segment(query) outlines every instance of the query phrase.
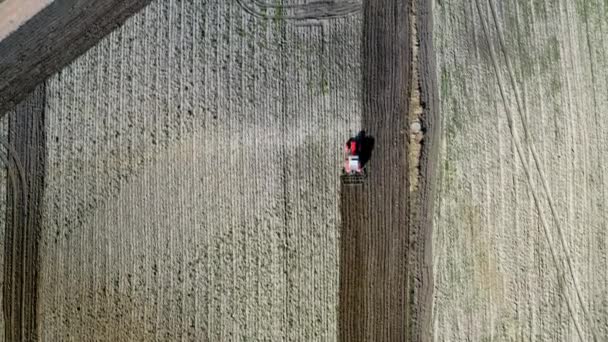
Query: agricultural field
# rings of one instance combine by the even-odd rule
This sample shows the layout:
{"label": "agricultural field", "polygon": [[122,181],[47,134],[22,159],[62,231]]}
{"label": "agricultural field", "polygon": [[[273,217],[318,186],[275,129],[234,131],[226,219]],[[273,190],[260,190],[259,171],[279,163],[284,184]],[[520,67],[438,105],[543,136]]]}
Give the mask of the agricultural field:
{"label": "agricultural field", "polygon": [[[0,328],[27,329],[35,324],[39,341],[352,341],[363,336],[365,341],[604,341],[608,336],[608,245],[605,167],[608,157],[608,55],[605,48],[608,5],[600,0],[418,0],[394,9],[353,1],[249,0],[219,1],[156,1],[40,87],[0,123],[0,137],[17,145],[27,172],[36,175],[29,188],[31,205],[41,205],[39,217],[0,215],[4,225],[25,228],[0,230],[4,288],[21,289],[21,294],[2,291],[3,302],[19,306],[20,300],[6,301],[6,295],[35,300],[37,311],[27,313],[35,321],[15,323],[0,314]],[[375,137],[375,147],[364,184],[346,185],[340,182],[343,142],[362,128]],[[10,172],[0,178],[0,211],[18,206]],[[36,263],[22,266],[25,272],[37,272],[36,284],[10,277],[16,254]],[[13,246],[35,244],[37,249],[20,251]],[[394,22],[406,17],[404,28]],[[20,122],[15,114],[31,118]]]}
{"label": "agricultural field", "polygon": [[324,22],[293,19],[290,12],[245,8],[232,1],[157,1],[78,60],[47,82],[47,167],[43,232],[40,246],[39,341],[77,341],[180,340],[209,341],[280,340],[333,341],[337,333],[339,213],[339,181],[343,142],[360,127],[360,17],[352,12]]}

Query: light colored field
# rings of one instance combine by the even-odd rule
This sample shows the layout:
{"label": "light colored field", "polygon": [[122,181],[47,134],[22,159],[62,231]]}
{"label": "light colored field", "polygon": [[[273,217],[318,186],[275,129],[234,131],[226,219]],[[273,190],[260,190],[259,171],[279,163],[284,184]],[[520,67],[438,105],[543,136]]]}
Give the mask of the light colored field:
{"label": "light colored field", "polygon": [[[435,277],[434,332],[436,341],[591,341],[608,339],[608,281],[606,195],[607,186],[605,168],[608,158],[606,105],[608,100],[608,57],[604,46],[608,21],[606,3],[597,0],[557,1],[492,0],[496,14],[495,18],[486,0],[471,1],[435,0],[434,5],[435,37],[443,121],[442,175],[435,221],[434,244]],[[508,112],[514,117],[513,136],[508,125]],[[479,13],[486,23],[489,40],[484,34]],[[502,32],[505,49],[501,48],[497,27]],[[499,80],[505,91],[501,97]]]}
{"label": "light colored field", "polygon": [[360,125],[360,23],[357,15],[318,23],[290,20],[288,12],[268,10],[257,17],[247,13],[233,1],[158,1],[48,82],[48,167],[45,215],[47,225],[42,233],[39,325],[40,341],[174,341],[181,340],[204,341],[332,341],[336,339],[339,222],[338,193],[342,141]]}

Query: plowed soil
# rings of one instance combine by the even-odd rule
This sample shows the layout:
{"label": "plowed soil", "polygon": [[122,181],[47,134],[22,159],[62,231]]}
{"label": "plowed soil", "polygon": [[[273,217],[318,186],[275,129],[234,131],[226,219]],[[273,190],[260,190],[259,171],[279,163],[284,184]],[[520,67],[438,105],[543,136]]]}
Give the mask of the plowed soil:
{"label": "plowed soil", "polygon": [[[405,127],[405,118],[396,122],[382,115],[368,117],[364,121],[371,125],[370,133],[376,137],[376,146],[372,160],[368,167],[369,175],[362,185],[343,185],[341,189],[342,245],[341,274],[346,275],[341,278],[341,313],[345,322],[351,321],[352,327],[344,327],[342,341],[398,341],[405,340],[408,305],[407,292],[408,202],[406,143],[407,136],[399,127]],[[358,331],[349,329],[362,329]]]}
{"label": "plowed soil", "polygon": [[376,140],[373,156],[368,166],[369,176],[361,185],[342,185],[341,194],[342,233],[340,295],[340,341],[429,341],[431,334],[431,324],[432,287],[430,247],[431,235],[432,196],[437,144],[435,134],[438,130],[434,92],[434,60],[427,42],[420,47],[420,34],[427,36],[430,30],[429,14],[430,4],[427,0],[413,3],[403,2],[394,7],[390,1],[367,1],[364,8],[363,65],[363,126]]}

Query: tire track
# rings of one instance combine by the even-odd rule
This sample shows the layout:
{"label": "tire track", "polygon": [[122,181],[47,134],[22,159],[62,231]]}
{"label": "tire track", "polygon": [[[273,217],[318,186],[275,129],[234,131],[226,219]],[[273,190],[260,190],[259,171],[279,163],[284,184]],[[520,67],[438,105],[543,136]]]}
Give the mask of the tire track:
{"label": "tire track", "polygon": [[9,118],[8,142],[0,138],[0,143],[6,150],[6,156],[3,152],[0,157],[8,169],[7,173],[10,186],[7,189],[7,203],[5,243],[3,303],[4,313],[4,337],[7,342],[16,341],[30,341],[35,339],[37,335],[37,289],[39,269],[39,235],[42,223],[41,203],[43,194],[46,159],[44,122],[45,118],[45,86],[40,86],[22,103],[16,109]]}
{"label": "tire track", "polygon": [[[260,0],[236,0],[239,6],[247,13],[258,18],[264,19],[268,17],[267,10],[270,9],[276,11],[283,19],[297,21],[301,21],[325,19],[333,19],[342,18],[359,13],[362,6],[360,1],[341,1],[329,0],[313,1],[301,4],[275,4],[264,2]],[[282,13],[284,10],[288,10],[292,13],[286,15]]]}
{"label": "tire track", "polygon": [[[490,7],[493,19],[498,35],[501,48],[506,62],[508,75],[514,92],[517,105],[517,109],[523,128],[526,143],[532,154],[536,169],[539,174],[545,195],[559,235],[570,275],[573,281],[573,286],[578,298],[580,306],[584,313],[584,317],[588,323],[594,340],[597,341],[592,322],[590,320],[580,292],[572,266],[570,254],[564,238],[548,187],[545,175],[540,166],[540,162],[534,147],[529,133],[526,127],[526,121],[524,117],[512,68],[505,46],[504,41],[493,2],[488,0]],[[476,5],[495,71],[508,120],[510,131],[529,183],[530,191],[533,197],[551,253],[554,262],[557,268],[563,282],[566,283],[565,272],[562,268],[560,260],[557,255],[551,234],[549,231],[548,224],[541,208],[538,191],[534,186],[532,180],[529,166],[523,155],[523,148],[514,127],[513,117],[510,110],[500,74],[497,59],[489,37],[487,25],[481,10],[479,0],[475,0]],[[580,339],[584,341],[584,335],[572,303],[566,291],[564,291],[564,296]]]}
{"label": "tire track", "polygon": [[595,329],[582,296],[579,284],[572,263],[572,259],[570,251],[566,242],[559,218],[557,214],[545,172],[544,172],[530,134],[527,127],[527,122],[522,108],[522,104],[509,56],[504,42],[504,38],[498,20],[496,11],[493,0],[488,0],[496,30],[498,34],[500,44],[506,63],[509,77],[514,93],[520,119],[522,124],[525,140],[532,154],[537,171],[540,177],[547,201],[556,226],[571,278],[573,282],[574,288],[582,310],[592,333],[594,340],[597,340]]}

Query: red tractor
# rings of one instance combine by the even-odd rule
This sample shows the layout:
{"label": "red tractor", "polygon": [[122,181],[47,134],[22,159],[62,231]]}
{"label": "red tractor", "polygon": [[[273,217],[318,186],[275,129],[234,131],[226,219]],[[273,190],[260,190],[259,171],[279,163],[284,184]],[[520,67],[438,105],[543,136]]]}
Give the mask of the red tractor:
{"label": "red tractor", "polygon": [[373,148],[374,140],[371,136],[366,136],[365,131],[361,131],[354,137],[349,138],[345,145],[345,163],[343,171],[343,180],[347,183],[361,183],[366,176],[365,166],[371,155],[371,151]]}

